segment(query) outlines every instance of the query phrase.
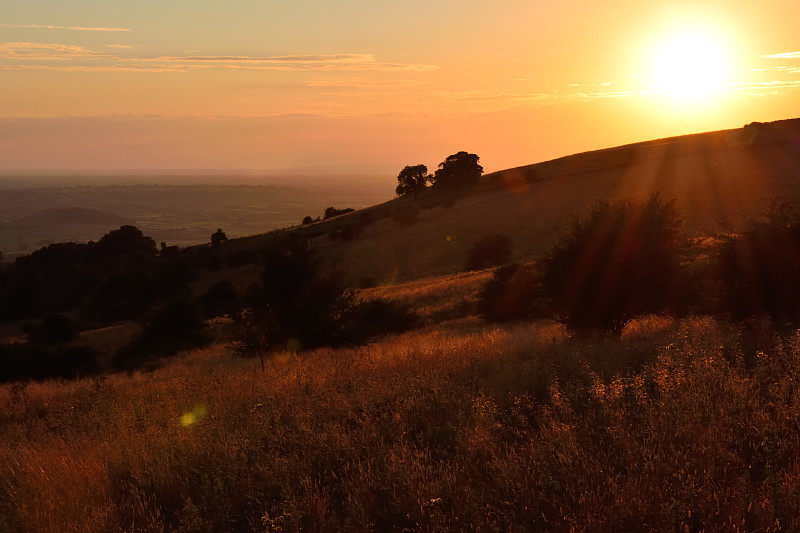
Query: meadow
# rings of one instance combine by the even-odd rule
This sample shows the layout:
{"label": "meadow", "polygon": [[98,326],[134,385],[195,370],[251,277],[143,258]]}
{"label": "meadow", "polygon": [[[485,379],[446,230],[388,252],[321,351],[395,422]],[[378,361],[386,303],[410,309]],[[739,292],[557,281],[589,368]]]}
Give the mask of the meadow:
{"label": "meadow", "polygon": [[646,317],[630,322],[618,337],[571,338],[560,324],[541,321],[494,327],[474,318],[454,320],[359,347],[275,355],[263,371],[256,360],[234,358],[226,344],[186,353],[153,372],[110,375],[68,382],[49,381],[2,385],[0,394],[3,409],[0,438],[0,531],[623,531],[773,531],[797,529],[800,512],[800,423],[800,334],[777,335],[766,321],[735,325],[705,317],[686,318]]}
{"label": "meadow", "polygon": [[[273,343],[271,353],[241,350],[234,319],[212,315],[215,343],[132,368],[71,380],[33,380],[0,384],[0,531],[204,532],[225,531],[796,531],[800,523],[800,332],[787,324],[798,315],[799,213],[788,204],[730,234],[706,230],[698,215],[719,230],[760,208],[745,198],[753,191],[792,193],[798,156],[783,143],[743,149],[741,132],[728,132],[718,144],[711,133],[676,144],[648,143],[571,157],[488,176],[475,193],[457,198],[455,205],[420,205],[409,224],[392,215],[412,202],[402,199],[292,230],[307,243],[290,254],[263,254],[260,266],[232,260],[237,252],[253,252],[271,238],[266,234],[186,251],[198,274],[190,291],[198,295],[223,280],[245,293],[260,276],[266,288],[286,287],[274,272],[313,272],[317,261],[280,263],[268,260],[318,254],[327,269],[339,271],[355,292],[350,307],[382,300],[416,312],[415,329],[374,338],[364,344],[281,352],[294,338]],[[495,269],[462,272],[469,247],[485,231],[503,231],[513,240],[513,261],[534,260],[573,211],[590,200],[632,193],[626,185],[656,194],[646,203],[619,203],[615,209],[597,207],[589,219],[603,224],[573,224],[573,249],[600,250],[578,238],[587,234],[619,250],[610,234],[650,251],[600,269],[641,283],[612,285],[617,300],[643,301],[651,307],[621,307],[597,323],[575,320],[581,309],[612,309],[596,296],[609,280],[568,287],[571,304],[515,322],[492,324],[479,316],[491,282],[508,283],[504,290],[520,292],[512,277],[500,282]],[[128,320],[81,332],[80,338],[108,356],[142,326]],[[720,182],[730,167],[748,160],[747,172],[779,152],[787,156],[746,181]],[[659,201],[659,184],[674,178],[679,203],[689,197],[686,236],[671,202]],[[313,287],[333,288],[336,277],[305,280],[283,303]],[[650,221],[621,225],[625,232],[601,231],[606,221]],[[127,233],[156,257],[153,243],[131,229]],[[675,309],[676,316],[641,314],[653,309]],[[676,261],[677,271],[652,269],[654,256],[659,267]],[[656,294],[648,288],[661,285],[677,289]],[[572,272],[553,261],[549,272]],[[537,264],[547,273],[550,255]],[[356,324],[368,330],[369,315]]]}

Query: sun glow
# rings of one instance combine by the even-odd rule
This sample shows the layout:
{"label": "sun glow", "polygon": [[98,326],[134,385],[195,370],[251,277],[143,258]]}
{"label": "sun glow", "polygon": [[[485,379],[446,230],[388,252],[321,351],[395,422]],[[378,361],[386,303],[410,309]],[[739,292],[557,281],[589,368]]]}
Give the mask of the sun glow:
{"label": "sun glow", "polygon": [[657,46],[651,58],[652,64],[654,89],[661,94],[684,101],[689,100],[703,99],[722,90],[726,82],[730,82],[731,70],[731,60],[729,50],[721,38],[709,32],[697,31],[682,31],[671,36]]}

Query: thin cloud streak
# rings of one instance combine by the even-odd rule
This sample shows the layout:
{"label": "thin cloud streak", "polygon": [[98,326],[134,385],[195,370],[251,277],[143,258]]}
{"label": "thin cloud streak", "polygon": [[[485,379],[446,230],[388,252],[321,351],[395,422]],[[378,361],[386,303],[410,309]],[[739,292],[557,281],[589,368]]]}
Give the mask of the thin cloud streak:
{"label": "thin cloud streak", "polygon": [[[63,62],[70,61],[83,64],[68,65],[60,64],[0,64],[0,70],[32,70],[77,71],[95,72],[100,71],[185,71],[214,69],[223,70],[341,71],[409,71],[424,72],[438,69],[435,65],[379,62],[373,54],[339,54],[271,56],[260,57],[248,56],[166,56],[148,57],[114,54],[107,52],[91,50],[74,45],[22,42],[0,43],[0,59],[51,62]],[[97,63],[104,60],[104,64]]]}
{"label": "thin cloud streak", "polygon": [[59,30],[81,31],[92,32],[129,32],[133,30],[126,28],[89,27],[75,26],[43,25],[41,24],[11,24],[5,23],[0,25],[4,27],[18,29],[36,29]]}
{"label": "thin cloud streak", "polygon": [[800,59],[800,51],[796,51],[794,52],[789,52],[774,54],[766,55],[762,55],[761,58],[766,59]]}
{"label": "thin cloud streak", "polygon": [[330,79],[316,79],[309,81],[306,86],[316,88],[344,88],[363,89],[361,88],[373,89],[386,88],[391,89],[410,88],[424,85],[424,81],[411,79],[397,80],[380,80],[361,78],[334,78]]}

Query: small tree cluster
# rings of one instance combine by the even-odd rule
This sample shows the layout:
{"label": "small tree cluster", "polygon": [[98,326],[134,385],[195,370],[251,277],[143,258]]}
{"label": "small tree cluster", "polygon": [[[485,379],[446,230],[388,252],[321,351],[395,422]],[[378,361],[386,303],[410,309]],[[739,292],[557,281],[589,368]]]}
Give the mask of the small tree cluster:
{"label": "small tree cluster", "polygon": [[410,326],[413,314],[393,304],[371,303],[357,304],[352,291],[346,289],[335,275],[321,275],[320,261],[302,240],[291,240],[273,244],[264,251],[261,284],[252,290],[246,306],[237,316],[240,326],[239,351],[242,355],[257,354],[262,356],[266,352],[283,349],[297,351],[323,345],[333,345],[362,341],[369,335],[401,330]]}
{"label": "small tree cluster", "polygon": [[445,195],[452,195],[474,185],[480,178],[483,172],[483,167],[478,164],[480,158],[476,155],[462,151],[447,157],[445,161],[439,164],[434,174],[430,175],[426,166],[422,164],[404,167],[397,176],[398,184],[396,190],[397,196],[411,196],[415,198],[426,189],[429,183],[433,184],[434,189]]}
{"label": "small tree cluster", "polygon": [[338,209],[334,207],[327,207],[324,211],[323,219],[327,219],[338,216],[350,213],[356,211],[352,208]]}

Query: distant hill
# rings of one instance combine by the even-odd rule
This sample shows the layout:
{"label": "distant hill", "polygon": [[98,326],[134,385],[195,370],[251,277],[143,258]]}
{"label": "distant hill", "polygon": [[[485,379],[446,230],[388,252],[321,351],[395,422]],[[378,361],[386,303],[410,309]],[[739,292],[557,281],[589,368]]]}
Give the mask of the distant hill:
{"label": "distant hill", "polygon": [[18,218],[5,226],[10,227],[25,228],[70,225],[88,225],[118,227],[122,225],[134,225],[135,221],[126,217],[107,212],[79,207],[71,207],[69,208],[56,208],[44,209],[23,217]]}
{"label": "distant hill", "polygon": [[[622,198],[643,198],[658,192],[665,200],[676,199],[688,233],[697,236],[733,230],[747,220],[768,211],[773,200],[800,199],[800,118],[769,123],[753,123],[741,128],[655,140],[574,155],[485,175],[474,193],[457,199],[453,207],[426,207],[425,196],[413,203],[422,208],[415,223],[401,225],[384,214],[409,201],[400,199],[295,231],[311,236],[315,249],[352,282],[388,283],[462,270],[471,245],[488,233],[501,233],[512,239],[515,260],[532,260],[548,250],[556,233],[567,226],[574,215],[584,213],[598,201]],[[336,229],[361,217],[366,212],[377,214],[378,220],[364,227],[359,235],[346,240],[331,238]]]}

